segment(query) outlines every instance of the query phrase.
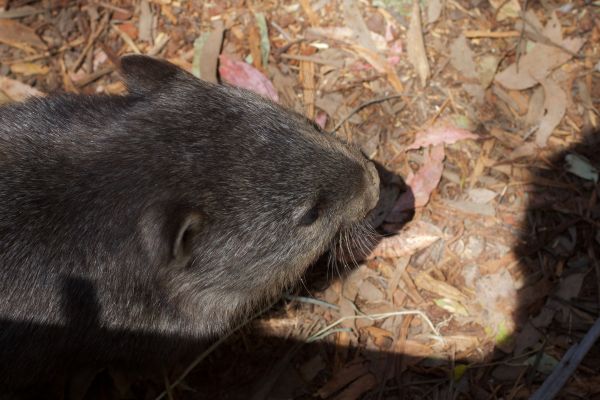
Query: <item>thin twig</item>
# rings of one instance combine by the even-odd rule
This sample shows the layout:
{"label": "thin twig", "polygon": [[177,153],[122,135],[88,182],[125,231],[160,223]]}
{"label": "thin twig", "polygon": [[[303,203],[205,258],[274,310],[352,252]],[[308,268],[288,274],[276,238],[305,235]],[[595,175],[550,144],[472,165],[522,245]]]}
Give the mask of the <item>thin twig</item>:
{"label": "thin twig", "polygon": [[389,100],[398,98],[409,97],[409,95],[403,94],[396,94],[382,97],[370,100],[361,104],[354,109],[347,115],[336,125],[332,131],[334,133],[350,118],[359,111],[368,106],[379,103]]}
{"label": "thin twig", "polygon": [[542,385],[533,395],[529,400],[551,400],[558,394],[564,385],[574,372],[590,349],[600,337],[600,317],[590,329],[580,343],[572,346],[565,354],[554,370],[546,379]]}

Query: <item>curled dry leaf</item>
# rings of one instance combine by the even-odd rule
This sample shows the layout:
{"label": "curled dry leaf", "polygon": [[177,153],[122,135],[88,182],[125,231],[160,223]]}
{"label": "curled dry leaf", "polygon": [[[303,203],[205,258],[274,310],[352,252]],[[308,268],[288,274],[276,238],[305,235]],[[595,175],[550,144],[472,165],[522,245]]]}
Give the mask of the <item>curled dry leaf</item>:
{"label": "curled dry leaf", "polygon": [[464,139],[478,139],[477,135],[465,129],[457,128],[447,123],[439,123],[423,131],[418,132],[415,137],[415,141],[407,147],[407,150],[411,150],[432,145],[434,146],[440,144],[452,144]]}
{"label": "curled dry leaf", "polygon": [[415,221],[411,223],[395,236],[382,239],[382,240],[371,253],[368,258],[383,257],[389,258],[396,257],[404,257],[409,256],[429,246],[444,236],[439,228],[431,224],[424,221]]}
{"label": "curled dry leaf", "polygon": [[278,102],[278,95],[272,83],[259,71],[245,62],[234,60],[222,53],[219,58],[220,62],[219,71],[221,78],[229,84],[253,91],[274,101]]}
{"label": "curled dry leaf", "polygon": [[426,85],[428,77],[430,76],[430,69],[425,49],[422,28],[419,2],[417,0],[413,0],[413,6],[409,29],[407,35],[407,49],[409,61],[411,62],[419,77],[423,87]]}
{"label": "curled dry leaf", "polygon": [[444,147],[441,143],[428,149],[424,155],[424,163],[416,174],[410,173],[405,181],[410,189],[402,194],[399,198],[391,212],[393,214],[400,213],[415,208],[422,207],[428,203],[431,193],[437,186],[441,178],[443,170],[443,161],[445,157]]}
{"label": "curled dry leaf", "polygon": [[545,96],[543,114],[539,123],[539,127],[536,133],[535,143],[540,147],[545,147],[549,138],[553,131],[560,122],[566,113],[567,101],[567,95],[553,79],[547,79],[541,81]]}

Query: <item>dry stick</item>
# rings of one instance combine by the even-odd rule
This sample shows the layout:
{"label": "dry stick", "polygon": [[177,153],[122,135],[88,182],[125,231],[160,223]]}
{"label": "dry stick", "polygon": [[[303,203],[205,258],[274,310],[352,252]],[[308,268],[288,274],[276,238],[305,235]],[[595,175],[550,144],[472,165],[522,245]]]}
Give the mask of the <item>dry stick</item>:
{"label": "dry stick", "polygon": [[252,321],[271,309],[278,301],[272,303],[267,307],[258,312],[251,317],[243,321],[226,334],[221,337],[195,359],[173,383],[167,386],[165,390],[161,394],[157,396],[155,400],[162,400],[167,394],[169,392],[183,382],[183,381],[207,356],[228,339],[231,335],[239,330]]}
{"label": "dry stick", "polygon": [[339,122],[330,133],[335,133],[344,123],[356,113],[366,107],[375,104],[379,103],[396,98],[409,97],[409,95],[403,94],[397,94],[374,99],[361,104],[354,109]]}
{"label": "dry stick", "polygon": [[561,389],[574,372],[590,349],[600,337],[600,319],[599,317],[580,343],[572,346],[565,354],[550,376],[548,376],[542,385],[533,395],[529,400],[551,400],[559,393]]}
{"label": "dry stick", "polygon": [[73,71],[77,71],[83,62],[88,53],[97,39],[102,33],[107,26],[109,21],[109,15],[107,12],[102,19],[96,31],[91,33],[88,42],[79,57],[76,61],[73,67]]}

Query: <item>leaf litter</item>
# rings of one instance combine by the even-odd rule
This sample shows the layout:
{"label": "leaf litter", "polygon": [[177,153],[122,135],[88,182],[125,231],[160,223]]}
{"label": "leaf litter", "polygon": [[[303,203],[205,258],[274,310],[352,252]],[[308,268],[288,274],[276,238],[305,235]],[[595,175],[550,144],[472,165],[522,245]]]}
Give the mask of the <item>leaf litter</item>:
{"label": "leaf litter", "polygon": [[[187,399],[191,387],[211,398],[248,398],[250,383],[271,379],[261,388],[293,398],[357,398],[361,396],[414,399],[433,398],[529,398],[551,373],[565,370],[558,361],[591,330],[599,308],[597,259],[600,255],[598,193],[599,149],[592,133],[598,131],[600,14],[596,6],[582,1],[538,3],[491,0],[471,9],[466,1],[303,1],[299,4],[253,3],[251,10],[238,2],[141,1],[138,6],[113,0],[86,4],[87,12],[74,4],[46,9],[34,2],[11,2],[0,14],[0,102],[11,102],[60,90],[120,94],[125,90],[111,64],[111,57],[136,52],[161,56],[205,79],[241,86],[314,116],[319,125],[352,142],[405,181],[406,186],[393,186],[399,197],[389,203],[379,241],[350,274],[326,268],[315,270],[316,283],[300,286],[284,305],[239,330],[198,357],[196,362],[170,374],[170,395]],[[592,398],[600,392],[597,351],[591,349],[557,398]],[[165,389],[163,379],[135,382],[120,379],[119,393],[131,393],[134,386],[151,399],[154,387]],[[280,352],[273,338],[292,338],[329,347],[324,352],[304,343],[302,351]]]}

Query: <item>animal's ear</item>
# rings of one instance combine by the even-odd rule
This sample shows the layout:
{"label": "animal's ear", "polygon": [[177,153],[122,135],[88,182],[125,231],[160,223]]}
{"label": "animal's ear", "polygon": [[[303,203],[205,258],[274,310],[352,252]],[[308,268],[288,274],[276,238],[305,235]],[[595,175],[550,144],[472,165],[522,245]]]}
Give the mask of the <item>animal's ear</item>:
{"label": "animal's ear", "polygon": [[193,212],[189,212],[181,217],[172,237],[172,252],[171,256],[173,264],[177,266],[183,266],[187,265],[192,254],[193,247],[196,237],[201,230],[202,222],[202,217],[199,213]]}
{"label": "animal's ear", "polygon": [[190,79],[191,75],[177,66],[169,62],[148,56],[140,55],[128,55],[121,58],[119,68],[129,92],[133,94],[146,94],[170,83],[177,79]]}
{"label": "animal's ear", "polygon": [[204,218],[201,213],[187,207],[176,207],[159,204],[148,207],[143,212],[139,227],[143,247],[152,264],[163,267],[182,268],[188,265],[192,255],[194,244],[203,225]]}

